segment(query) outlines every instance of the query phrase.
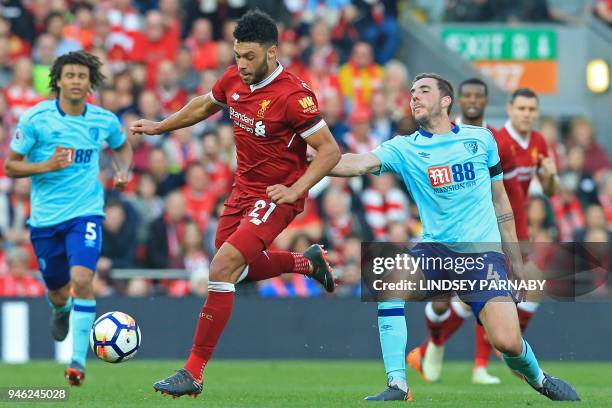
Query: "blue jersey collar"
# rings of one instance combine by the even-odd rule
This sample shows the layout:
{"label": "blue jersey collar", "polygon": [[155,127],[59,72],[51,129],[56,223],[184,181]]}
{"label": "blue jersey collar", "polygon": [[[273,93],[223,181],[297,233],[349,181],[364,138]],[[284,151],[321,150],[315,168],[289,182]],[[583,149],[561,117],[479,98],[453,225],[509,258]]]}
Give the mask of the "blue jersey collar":
{"label": "blue jersey collar", "polygon": [[[63,117],[67,115],[62,109],[60,106],[59,101],[59,99],[56,99],[55,102],[56,107],[61,116]],[[86,117],[85,116],[87,112],[87,104],[85,104],[83,112],[80,116]],[[73,115],[68,115],[71,116]]]}
{"label": "blue jersey collar", "polygon": [[[434,134],[428,132],[422,128],[420,127],[418,130],[418,131],[421,135],[429,138],[433,137]],[[452,132],[456,134],[458,133],[460,129],[458,125],[456,124],[454,124],[452,129],[451,130]]]}

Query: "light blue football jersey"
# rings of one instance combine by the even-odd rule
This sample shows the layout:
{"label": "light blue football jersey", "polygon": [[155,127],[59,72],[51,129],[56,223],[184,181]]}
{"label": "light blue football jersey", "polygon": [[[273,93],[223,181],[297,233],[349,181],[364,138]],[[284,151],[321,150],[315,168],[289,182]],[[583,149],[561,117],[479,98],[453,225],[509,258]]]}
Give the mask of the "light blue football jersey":
{"label": "light blue football jersey", "polygon": [[44,227],[56,225],[77,217],[92,215],[103,215],[104,193],[99,177],[99,154],[105,143],[114,149],[121,147],[126,140],[117,117],[113,113],[98,106],[87,104],[84,113],[78,116],[69,115],[62,111],[57,100],[48,100],[38,104],[22,115],[17,126],[10,147],[16,153],[27,156],[27,160],[34,163],[47,161],[58,147],[74,149],[73,163],[65,169],[32,176],[31,209],[29,224],[34,227]]}
{"label": "light blue football jersey", "polygon": [[[492,199],[492,181],[502,180],[504,174],[500,172],[492,177],[489,170],[500,163],[496,141],[490,131],[484,128],[464,125],[460,127],[455,125],[449,134],[432,134],[421,129],[409,136],[397,136],[381,145],[372,152],[381,160],[381,172],[392,172],[400,175],[408,188],[418,208],[423,228],[423,242],[458,243],[500,243],[501,239]],[[452,248],[463,252],[470,252],[464,246]],[[499,246],[495,245],[495,250],[500,250]],[[473,252],[484,252],[482,249]]]}

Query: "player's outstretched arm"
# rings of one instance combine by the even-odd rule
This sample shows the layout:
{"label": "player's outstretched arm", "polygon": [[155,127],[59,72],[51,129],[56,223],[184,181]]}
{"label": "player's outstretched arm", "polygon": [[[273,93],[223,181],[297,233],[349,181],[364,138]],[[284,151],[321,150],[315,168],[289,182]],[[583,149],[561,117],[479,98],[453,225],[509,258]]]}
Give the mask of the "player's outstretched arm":
{"label": "player's outstretched arm", "polygon": [[515,279],[521,279],[523,275],[523,263],[521,251],[516,232],[514,220],[514,215],[506,192],[504,187],[503,180],[492,181],[493,202],[502,241],[504,253],[508,256],[512,266],[512,270]]}
{"label": "player's outstretched arm", "polygon": [[130,144],[126,141],[123,145],[113,151],[113,165],[115,173],[114,178],[114,188],[119,191],[123,190],[127,184],[129,179],[129,171],[132,164],[133,154],[133,150]]}
{"label": "player's outstretched arm", "polygon": [[214,103],[209,92],[209,94],[198,96],[190,101],[182,108],[162,121],[158,122],[142,119],[134,122],[130,128],[130,131],[136,133],[143,133],[149,135],[155,135],[169,132],[174,130],[191,126],[201,121],[206,119],[223,108],[219,105]]}
{"label": "player's outstretched arm", "polygon": [[305,173],[290,187],[279,185],[271,186],[267,188],[267,193],[271,200],[278,204],[290,203],[294,202],[329,173],[329,172],[338,162],[340,158],[340,152],[339,148],[327,126],[325,126],[308,136],[305,140],[309,146],[316,150],[316,155],[308,167]]}
{"label": "player's outstretched arm", "polygon": [[9,177],[16,178],[30,177],[30,176],[64,169],[72,163],[70,155],[74,153],[69,150],[61,149],[57,149],[48,161],[42,162],[31,163],[27,161],[25,156],[10,150],[9,154],[5,162],[5,172]]}
{"label": "player's outstretched arm", "polygon": [[343,154],[337,165],[332,170],[329,175],[337,177],[348,177],[359,176],[379,171],[381,167],[381,161],[377,156],[369,152],[370,153],[356,154],[349,153]]}

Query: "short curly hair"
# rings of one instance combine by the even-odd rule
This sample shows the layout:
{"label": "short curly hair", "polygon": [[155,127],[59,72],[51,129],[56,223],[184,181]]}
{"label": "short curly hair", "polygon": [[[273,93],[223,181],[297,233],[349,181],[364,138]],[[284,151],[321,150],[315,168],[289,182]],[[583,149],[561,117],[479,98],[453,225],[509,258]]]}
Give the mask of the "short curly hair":
{"label": "short curly hair", "polygon": [[262,44],[278,45],[278,29],[274,20],[267,14],[259,10],[254,10],[246,13],[237,21],[237,25],[233,33],[234,38],[239,42],[252,42]]}
{"label": "short curly hair", "polygon": [[85,51],[70,52],[62,55],[55,60],[49,74],[50,82],[49,86],[52,92],[59,96],[59,88],[58,83],[61,77],[63,67],[67,65],[81,65],[86,66],[89,70],[91,86],[95,89],[99,88],[104,84],[105,76],[99,71],[103,64],[98,57]]}

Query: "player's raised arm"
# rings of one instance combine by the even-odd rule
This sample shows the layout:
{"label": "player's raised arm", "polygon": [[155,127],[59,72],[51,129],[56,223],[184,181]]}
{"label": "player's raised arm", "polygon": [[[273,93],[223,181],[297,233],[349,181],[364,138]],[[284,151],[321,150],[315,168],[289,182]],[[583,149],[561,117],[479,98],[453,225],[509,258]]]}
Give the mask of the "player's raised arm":
{"label": "player's raised arm", "polygon": [[305,172],[291,187],[287,187],[280,184],[268,187],[267,192],[268,196],[278,204],[289,203],[294,202],[331,171],[338,162],[340,158],[340,152],[339,148],[327,126],[324,126],[310,135],[305,140],[308,145],[316,150],[316,155]]}
{"label": "player's raised arm", "polygon": [[130,131],[136,133],[143,133],[149,135],[155,135],[169,132],[174,130],[191,126],[201,121],[206,119],[217,112],[223,107],[214,102],[210,93],[194,98],[190,101],[181,109],[160,122],[156,122],[143,119],[134,122],[130,128]]}
{"label": "player's raised arm", "polygon": [[358,154],[346,153],[348,154],[343,154],[339,162],[331,171],[329,175],[337,177],[349,177],[365,175],[366,174],[378,172],[381,167],[381,161],[375,154],[368,152],[369,153]]}

